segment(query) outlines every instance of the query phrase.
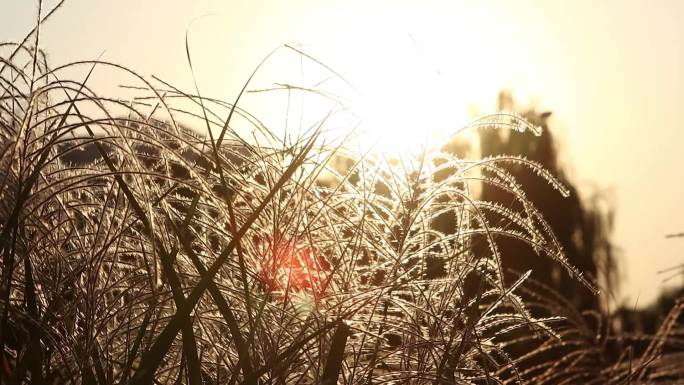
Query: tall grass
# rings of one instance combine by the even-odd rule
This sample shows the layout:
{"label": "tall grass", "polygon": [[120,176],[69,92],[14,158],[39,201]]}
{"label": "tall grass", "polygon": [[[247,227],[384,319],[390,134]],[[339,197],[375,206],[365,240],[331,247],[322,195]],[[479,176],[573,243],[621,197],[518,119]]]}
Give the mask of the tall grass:
{"label": "tall grass", "polygon": [[[556,382],[554,375],[537,373],[556,364],[517,370],[528,357],[568,343],[568,331],[585,330],[557,305],[543,307],[547,312],[533,311],[519,294],[544,292],[528,285],[526,272],[513,284],[504,281],[497,241],[505,237],[514,238],[565,267],[581,283],[593,288],[569,263],[547,223],[506,168],[510,164],[524,165],[564,194],[567,190],[539,165],[519,157],[502,156],[470,160],[432,149],[413,159],[388,159],[379,153],[355,154],[339,142],[327,142],[325,118],[298,137],[284,141],[235,103],[200,97],[199,91],[183,92],[157,78],[148,80],[125,67],[103,61],[76,62],[52,69],[39,47],[40,24],[22,43],[0,45],[0,250],[2,254],[1,329],[3,382],[115,384],[238,384],[376,384],[389,383],[442,384]],[[87,83],[95,70],[126,74],[138,96],[128,101],[97,94]],[[479,200],[471,190],[474,183],[485,183],[512,193],[522,209],[516,210]],[[502,113],[477,119],[464,129],[496,128],[537,129],[515,115]],[[232,126],[238,117],[252,126],[250,138]],[[523,340],[535,341],[534,350],[521,353],[511,347]],[[448,231],[436,230],[435,221],[447,216],[453,225]],[[191,130],[178,122],[202,121]],[[83,78],[64,77],[80,69]]]}

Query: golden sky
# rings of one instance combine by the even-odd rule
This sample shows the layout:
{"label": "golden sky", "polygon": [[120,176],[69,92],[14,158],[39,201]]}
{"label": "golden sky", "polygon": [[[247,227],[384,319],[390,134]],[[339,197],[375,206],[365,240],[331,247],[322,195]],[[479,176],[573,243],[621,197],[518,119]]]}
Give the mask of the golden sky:
{"label": "golden sky", "polygon": [[[259,61],[279,44],[294,44],[345,75],[364,95],[363,109],[368,121],[391,123],[395,140],[384,144],[396,147],[426,130],[453,131],[474,111],[492,112],[498,89],[511,88],[519,101],[554,111],[552,123],[563,143],[563,156],[575,180],[585,186],[610,192],[618,211],[614,239],[623,252],[622,294],[627,301],[645,304],[654,299],[664,277],[656,272],[681,263],[684,252],[684,239],[664,239],[665,234],[684,231],[684,184],[681,169],[684,164],[684,139],[680,103],[684,82],[684,1],[444,1],[288,1],[72,0],[44,27],[42,44],[47,50],[54,66],[75,60],[96,58],[105,50],[103,59],[127,65],[144,75],[155,74],[185,89],[193,89],[185,54],[185,34],[188,29],[193,61],[202,93],[231,101]],[[26,0],[2,0],[0,7],[0,41],[19,40],[33,26],[36,11],[35,2]],[[262,76],[266,77],[293,69],[285,66],[291,58],[276,58]],[[113,79],[97,79],[103,89],[117,84]],[[46,10],[56,1],[46,1]]]}

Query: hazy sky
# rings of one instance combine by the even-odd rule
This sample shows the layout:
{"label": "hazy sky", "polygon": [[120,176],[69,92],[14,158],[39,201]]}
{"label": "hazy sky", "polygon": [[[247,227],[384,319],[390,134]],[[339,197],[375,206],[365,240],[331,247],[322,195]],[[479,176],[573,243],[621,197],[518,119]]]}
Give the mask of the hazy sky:
{"label": "hazy sky", "polygon": [[[533,102],[554,112],[552,124],[563,141],[564,158],[576,182],[609,193],[617,209],[614,239],[623,252],[623,297],[645,304],[656,296],[664,277],[656,272],[683,262],[684,239],[664,239],[665,234],[684,231],[684,185],[681,168],[684,164],[681,94],[684,89],[684,1],[479,1],[475,2],[271,1],[72,0],[44,27],[42,46],[47,49],[53,66],[80,59],[93,59],[105,51],[103,59],[128,65],[144,75],[154,74],[190,90],[192,84],[185,56],[185,34],[188,29],[199,84],[205,94],[231,100],[259,61],[276,46],[285,43],[295,44],[350,78],[368,96],[378,121],[391,122],[403,136],[408,136],[419,122],[445,130],[454,130],[474,107],[483,113],[492,110],[498,89],[509,87],[521,102]],[[36,6],[29,0],[0,0],[0,41],[19,40],[34,25]],[[56,2],[46,1],[46,9]]]}

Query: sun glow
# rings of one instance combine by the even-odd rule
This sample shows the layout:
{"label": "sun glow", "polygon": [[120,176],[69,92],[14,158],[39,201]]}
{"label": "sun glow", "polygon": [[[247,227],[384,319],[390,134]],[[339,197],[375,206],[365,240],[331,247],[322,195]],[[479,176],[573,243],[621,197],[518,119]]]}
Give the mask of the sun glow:
{"label": "sun glow", "polygon": [[[377,20],[384,17],[384,10],[369,10],[365,18],[355,20],[354,29],[340,28],[338,34],[328,35],[301,45],[301,49],[315,57],[336,73],[317,74],[309,67],[313,74],[305,85],[315,84],[317,90],[339,97],[345,110],[359,119],[355,143],[361,151],[374,150],[390,155],[414,154],[439,144],[456,132],[479,111],[476,106],[490,112],[497,91],[506,84],[501,75],[501,66],[486,44],[480,45],[467,37],[471,23],[459,21],[449,35],[411,15],[383,19],[380,29]],[[331,106],[309,100],[304,108],[310,114],[324,116]],[[330,46],[338,49],[332,50],[321,48]],[[338,76],[344,81],[333,81]],[[342,129],[350,128],[342,125]]]}
{"label": "sun glow", "polygon": [[462,112],[457,112],[457,107],[448,107],[449,102],[453,103],[454,94],[444,88],[444,83],[440,83],[440,74],[434,69],[428,68],[420,57],[404,50],[398,49],[385,56],[383,62],[377,62],[364,76],[360,76],[359,82],[362,94],[359,99],[359,114],[362,120],[360,129],[363,147],[369,146],[387,153],[412,153],[432,145],[444,137],[450,128],[456,128],[459,122],[464,122],[465,118]]}
{"label": "sun glow", "polygon": [[466,123],[468,102],[449,76],[435,64],[430,53],[422,49],[409,34],[397,32],[382,37],[380,41],[370,40],[363,36],[374,36],[369,31],[357,30],[356,36],[346,37],[360,43],[354,46],[358,57],[364,58],[362,64],[342,63],[342,68],[347,64],[346,79],[354,89],[344,95],[350,102],[349,108],[359,119],[357,143],[362,151],[375,150],[391,155],[410,153],[414,154],[434,145]]}
{"label": "sun glow", "polygon": [[[240,100],[240,105],[264,121],[265,125],[284,141],[308,132],[325,118],[324,129],[330,133],[328,138],[342,138],[353,129],[354,139],[350,145],[363,152],[371,149],[391,155],[420,152],[421,148],[435,145],[448,138],[475,115],[492,112],[497,92],[503,88],[512,88],[520,97],[520,85],[537,84],[515,62],[507,59],[531,54],[515,46],[504,46],[501,40],[510,40],[506,26],[510,25],[512,10],[496,12],[492,7],[468,2],[447,5],[428,1],[419,7],[398,3],[364,3],[362,12],[341,2],[323,5],[310,4],[308,17],[269,10],[268,14],[278,14],[278,19],[268,19],[269,29],[286,31],[283,36],[259,35],[253,39],[247,55],[254,59],[243,68],[237,68],[233,55],[201,56],[202,50],[196,49],[197,60],[193,60],[198,74],[215,74],[210,79],[198,79],[207,94],[223,95],[232,102],[239,91],[235,84],[249,76],[264,54],[279,46],[283,48],[269,58],[250,82],[247,95]],[[215,40],[217,34],[228,39],[220,18],[206,18],[192,27],[190,41],[199,48],[203,42]],[[286,20],[294,18],[301,21],[295,24]],[[282,99],[269,98],[274,94]]]}
{"label": "sun glow", "polygon": [[262,259],[259,270],[259,280],[268,292],[276,293],[287,302],[292,295],[309,296],[316,298],[324,294],[326,290],[326,278],[328,270],[327,262],[321,257],[317,257],[310,247],[295,244],[295,242],[282,239],[276,240],[268,239],[260,243]]}

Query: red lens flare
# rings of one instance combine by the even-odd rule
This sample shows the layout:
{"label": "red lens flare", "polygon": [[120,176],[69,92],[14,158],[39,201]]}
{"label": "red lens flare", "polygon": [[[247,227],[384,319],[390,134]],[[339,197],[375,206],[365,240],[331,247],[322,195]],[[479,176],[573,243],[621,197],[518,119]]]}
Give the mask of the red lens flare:
{"label": "red lens flare", "polygon": [[258,278],[265,289],[269,292],[282,295],[286,301],[290,294],[305,294],[312,295],[316,300],[325,294],[326,284],[329,268],[327,261],[312,248],[303,243],[285,239],[279,239],[275,242],[272,238],[262,242],[262,259],[259,265]]}

